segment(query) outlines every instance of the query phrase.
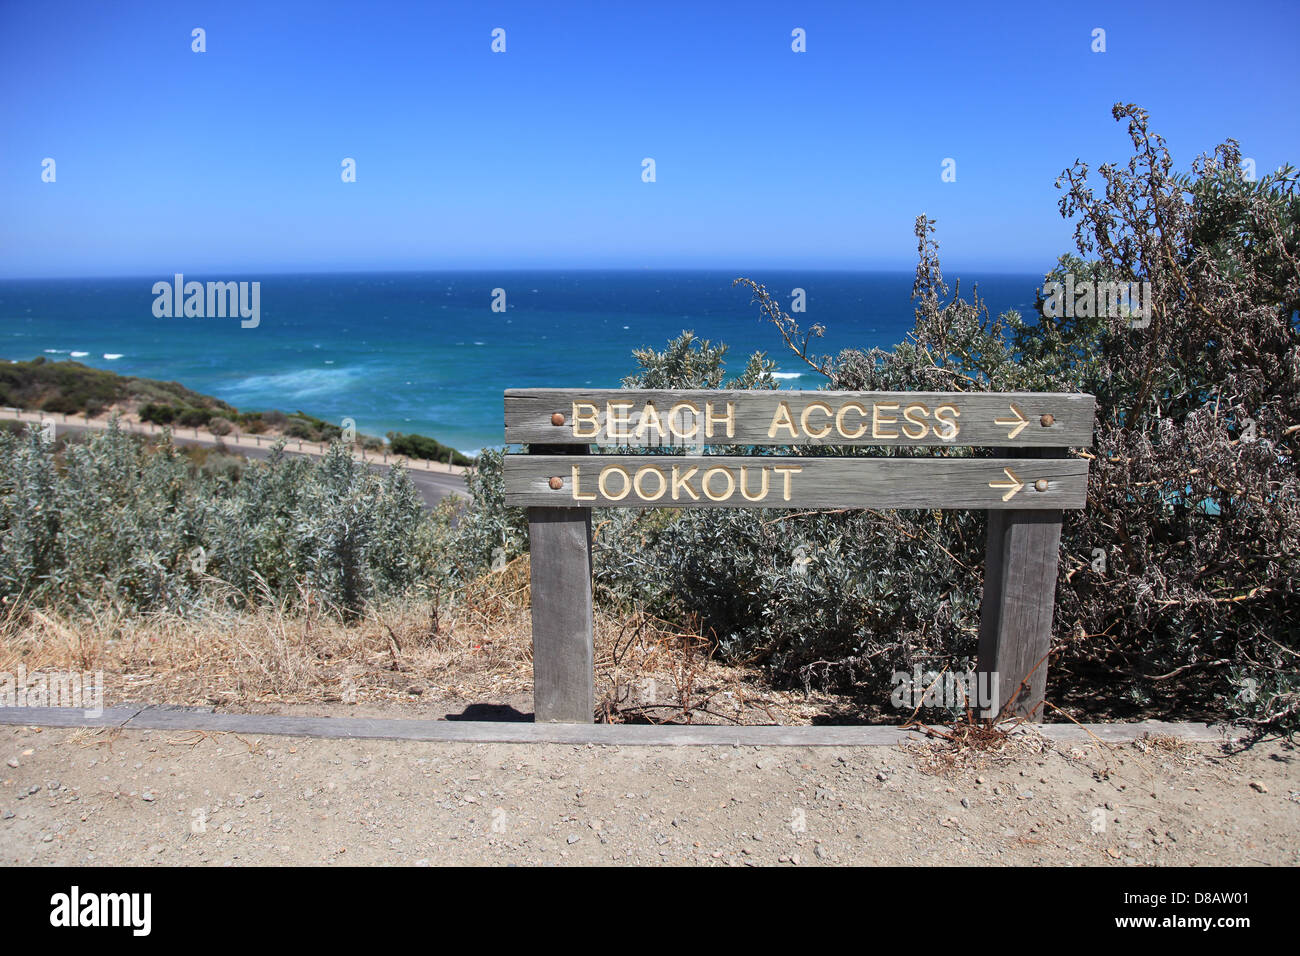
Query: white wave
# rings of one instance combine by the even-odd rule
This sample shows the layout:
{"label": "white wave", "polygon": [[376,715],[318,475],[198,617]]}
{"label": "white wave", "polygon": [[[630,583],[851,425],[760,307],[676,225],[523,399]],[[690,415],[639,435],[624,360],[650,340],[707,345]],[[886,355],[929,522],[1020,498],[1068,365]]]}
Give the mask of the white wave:
{"label": "white wave", "polygon": [[85,357],[89,355],[89,353],[84,351],[71,351],[70,356],[74,358]]}
{"label": "white wave", "polygon": [[122,358],[124,354],[118,353],[104,353],[102,357],[106,360],[114,360]]}
{"label": "white wave", "polygon": [[67,354],[68,350],[64,349],[47,349],[42,350],[46,353],[51,354]]}
{"label": "white wave", "polygon": [[797,372],[773,372],[773,377],[780,380],[788,380],[797,379],[801,377],[803,373]]}
{"label": "white wave", "polygon": [[305,398],[336,393],[348,387],[358,378],[364,374],[364,369],[357,367],[332,367],[303,369],[275,374],[249,376],[225,388],[230,400],[238,404],[241,400],[264,401],[269,392],[291,398]]}

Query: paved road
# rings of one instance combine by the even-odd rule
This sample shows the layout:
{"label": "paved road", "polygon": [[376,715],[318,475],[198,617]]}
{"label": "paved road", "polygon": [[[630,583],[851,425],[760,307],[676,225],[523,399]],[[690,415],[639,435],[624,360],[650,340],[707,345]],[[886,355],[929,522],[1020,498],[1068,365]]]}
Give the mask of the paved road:
{"label": "paved road", "polygon": [[[406,471],[423,498],[426,508],[431,509],[448,495],[468,497],[464,476],[459,474],[427,471],[411,466]],[[229,453],[252,459],[267,459],[271,450],[268,446],[252,447],[245,445],[234,446],[227,442],[221,442],[215,437],[187,436],[174,430],[172,437],[173,443],[180,445],[213,447],[220,443],[225,445]],[[104,431],[104,426],[80,424],[70,421],[66,423],[56,422],[56,433],[83,433],[89,431]],[[319,453],[311,450],[297,450],[290,444],[285,447],[285,454],[320,457]],[[392,466],[371,462],[367,464],[375,473],[384,474]],[[1,416],[12,419],[16,417],[11,413]],[[20,420],[28,421],[28,416]]]}

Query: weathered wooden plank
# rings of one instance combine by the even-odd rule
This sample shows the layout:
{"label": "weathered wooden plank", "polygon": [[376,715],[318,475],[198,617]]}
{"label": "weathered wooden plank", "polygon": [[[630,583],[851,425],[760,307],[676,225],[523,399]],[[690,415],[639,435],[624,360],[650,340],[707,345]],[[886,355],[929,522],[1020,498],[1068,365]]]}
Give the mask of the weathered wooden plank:
{"label": "weathered wooden plank", "polygon": [[[1034,720],[1042,720],[1061,533],[1063,516],[1061,510],[1009,511],[989,511],[985,578],[978,651],[978,671],[994,674],[998,706],[992,710],[1015,716],[1031,715]],[[1018,467],[1028,468],[1035,458],[1013,458]],[[1048,452],[1035,450],[1022,453],[1036,456]]]}
{"label": "weathered wooden plank", "polygon": [[772,391],[702,390],[517,389],[505,391],[506,444],[595,444],[604,446],[799,445],[979,446],[1038,447],[1089,446],[1092,442],[1095,402],[1092,395],[1066,393]]}
{"label": "weathered wooden plank", "polygon": [[[379,739],[450,743],[582,744],[609,746],[896,746],[905,739],[918,739],[920,732],[887,725],[745,726],[721,725],[544,724],[524,722],[394,718],[317,717],[313,716],[215,713],[211,711],[107,708],[101,717],[86,717],[83,709],[0,707],[0,725],[60,728],[87,727],[120,727],[128,731],[183,730],[333,739]],[[1122,742],[1160,733],[1195,742],[1221,742],[1246,735],[1241,729],[1199,723],[1148,721],[1116,724],[1046,724],[1035,729],[1050,739],[1071,743]]]}
{"label": "weathered wooden plank", "polygon": [[507,455],[504,462],[505,498],[507,505],[537,507],[738,507],[817,508],[822,507],[984,509],[1082,509],[1086,499],[1088,461],[1081,459],[935,459],[744,456],[606,455],[576,458],[565,456]]}
{"label": "weathered wooden plank", "polygon": [[540,722],[562,721],[591,723],[594,713],[594,673],[590,543],[591,537],[590,508],[530,508],[528,514],[530,545],[530,585],[532,625],[535,719]]}
{"label": "weathered wooden plank", "polygon": [[[592,595],[591,510],[583,507],[535,507],[528,510],[530,550],[530,588],[533,654],[535,719],[540,722],[592,722],[594,714],[594,663]],[[573,453],[552,456],[559,461],[570,461],[583,458],[585,449],[572,449]],[[545,451],[562,450],[543,447]]]}

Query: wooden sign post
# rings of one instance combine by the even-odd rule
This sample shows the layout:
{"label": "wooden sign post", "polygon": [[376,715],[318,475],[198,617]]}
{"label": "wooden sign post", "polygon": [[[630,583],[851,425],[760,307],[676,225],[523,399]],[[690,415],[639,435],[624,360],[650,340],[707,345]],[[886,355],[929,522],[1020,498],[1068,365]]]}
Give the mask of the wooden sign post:
{"label": "wooden sign post", "polygon": [[[1085,507],[1089,463],[1068,455],[1068,447],[1091,445],[1096,400],[1091,395],[1044,393],[940,393],[531,389],[505,392],[506,443],[528,445],[528,453],[505,457],[505,504],[529,509],[536,721],[591,722],[594,710],[591,584],[591,509],[596,507],[761,508],[985,509],[990,514],[977,669],[993,676],[1005,712],[1041,717],[1063,510]],[[708,445],[739,453],[752,446],[840,447],[862,445],[901,447],[993,447],[998,457],[843,457],[829,455],[703,454]],[[592,445],[616,453],[589,455]]]}

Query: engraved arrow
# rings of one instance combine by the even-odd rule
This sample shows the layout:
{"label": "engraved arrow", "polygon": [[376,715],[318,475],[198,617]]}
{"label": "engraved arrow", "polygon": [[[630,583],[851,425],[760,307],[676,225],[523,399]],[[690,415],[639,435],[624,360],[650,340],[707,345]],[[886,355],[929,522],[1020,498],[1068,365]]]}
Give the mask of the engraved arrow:
{"label": "engraved arrow", "polygon": [[1002,501],[1008,501],[1018,492],[1026,486],[1014,473],[1010,468],[1003,468],[1004,472],[1010,482],[988,482],[989,488],[1000,489],[1005,488],[1009,489],[1006,494],[1002,496]]}
{"label": "engraved arrow", "polygon": [[1009,407],[1015,418],[1001,418],[993,420],[995,424],[1006,426],[1013,426],[1007,437],[1009,440],[1015,439],[1022,430],[1029,424],[1029,420],[1019,408],[1012,402]]}

